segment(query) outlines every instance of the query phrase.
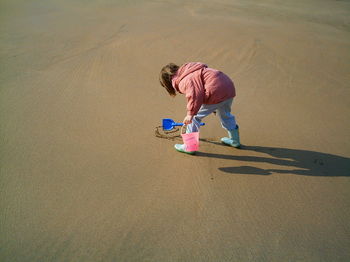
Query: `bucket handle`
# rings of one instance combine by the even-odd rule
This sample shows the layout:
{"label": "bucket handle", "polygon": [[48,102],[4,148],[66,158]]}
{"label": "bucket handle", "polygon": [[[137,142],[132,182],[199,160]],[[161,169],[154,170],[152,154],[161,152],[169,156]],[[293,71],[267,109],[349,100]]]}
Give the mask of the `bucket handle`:
{"label": "bucket handle", "polygon": [[[188,126],[185,124],[183,124],[181,128],[181,132],[179,133],[184,134],[183,132],[183,128]],[[201,126],[205,125],[205,123],[200,123]],[[198,132],[198,131],[197,130],[197,132]]]}
{"label": "bucket handle", "polygon": [[184,134],[183,129],[184,127],[188,127],[187,126],[186,124],[183,124],[181,128],[180,134]]}

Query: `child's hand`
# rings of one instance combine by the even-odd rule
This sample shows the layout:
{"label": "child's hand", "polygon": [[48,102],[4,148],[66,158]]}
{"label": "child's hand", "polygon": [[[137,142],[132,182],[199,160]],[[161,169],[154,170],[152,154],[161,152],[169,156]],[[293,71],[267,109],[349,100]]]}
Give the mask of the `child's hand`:
{"label": "child's hand", "polygon": [[186,126],[187,125],[192,123],[193,116],[192,115],[188,115],[184,118],[183,122]]}

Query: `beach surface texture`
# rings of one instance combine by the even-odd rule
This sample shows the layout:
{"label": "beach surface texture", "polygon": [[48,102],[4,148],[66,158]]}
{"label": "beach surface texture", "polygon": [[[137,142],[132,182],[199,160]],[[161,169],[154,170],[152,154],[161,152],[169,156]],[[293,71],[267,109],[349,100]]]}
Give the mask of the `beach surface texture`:
{"label": "beach surface texture", "polygon": [[[233,261],[281,262],[286,261],[327,262],[350,261],[350,1],[312,0],[182,0],[153,1],[70,0],[1,0],[0,8],[0,262],[45,261],[162,261],[220,262]],[[222,145],[219,138],[227,135],[215,115],[208,116],[200,132],[200,148],[195,156],[176,152],[173,144],[182,142],[179,137],[173,140],[156,137],[154,131],[164,117],[181,122],[186,115],[186,98],[181,94],[172,99],[158,82],[160,68],[171,62],[181,64],[194,61],[206,63],[210,67],[223,71],[233,79],[237,94],[232,108],[240,128],[242,148],[237,149]]]}

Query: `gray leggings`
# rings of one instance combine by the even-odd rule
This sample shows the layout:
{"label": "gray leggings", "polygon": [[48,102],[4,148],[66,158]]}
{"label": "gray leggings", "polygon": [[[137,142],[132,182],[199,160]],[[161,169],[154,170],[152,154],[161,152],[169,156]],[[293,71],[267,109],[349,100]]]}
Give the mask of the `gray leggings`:
{"label": "gray leggings", "polygon": [[217,104],[203,104],[196,115],[193,118],[192,123],[187,126],[186,134],[187,133],[196,132],[199,130],[200,124],[203,118],[204,118],[215,111],[216,110],[220,118],[220,120],[222,127],[229,131],[235,129],[236,125],[236,121],[234,115],[231,114],[231,107],[233,102],[233,98],[231,98]]}

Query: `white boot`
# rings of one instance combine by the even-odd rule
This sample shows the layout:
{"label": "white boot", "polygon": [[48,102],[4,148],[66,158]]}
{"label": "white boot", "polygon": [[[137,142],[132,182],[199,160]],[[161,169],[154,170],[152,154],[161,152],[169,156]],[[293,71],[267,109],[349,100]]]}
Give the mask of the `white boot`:
{"label": "white boot", "polygon": [[238,124],[234,130],[232,130],[228,131],[228,133],[229,137],[227,137],[221,138],[222,143],[226,144],[233,147],[238,148],[240,147],[239,126],[238,128]]}
{"label": "white boot", "polygon": [[186,149],[185,144],[175,144],[175,146],[174,146],[177,151],[193,155],[193,153],[194,155],[196,151],[188,151],[185,149],[185,147]]}

